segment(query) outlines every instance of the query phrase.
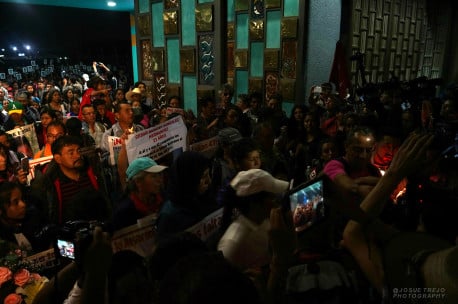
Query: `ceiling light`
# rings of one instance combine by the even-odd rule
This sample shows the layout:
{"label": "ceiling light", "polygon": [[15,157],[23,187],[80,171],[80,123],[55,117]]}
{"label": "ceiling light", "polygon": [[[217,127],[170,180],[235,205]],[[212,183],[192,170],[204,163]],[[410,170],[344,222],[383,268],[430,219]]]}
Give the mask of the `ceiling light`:
{"label": "ceiling light", "polygon": [[107,4],[109,7],[115,7],[116,6],[116,2],[112,1],[108,1]]}

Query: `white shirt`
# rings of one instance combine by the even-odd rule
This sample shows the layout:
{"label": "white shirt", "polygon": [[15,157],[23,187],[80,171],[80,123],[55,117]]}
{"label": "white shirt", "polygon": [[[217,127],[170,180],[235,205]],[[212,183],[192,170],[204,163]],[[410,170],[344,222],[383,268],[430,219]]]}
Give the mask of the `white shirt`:
{"label": "white shirt", "polygon": [[271,257],[269,250],[269,245],[268,232],[270,228],[270,223],[269,219],[264,220],[262,224],[258,225],[242,215],[239,215],[237,219],[230,225],[218,243],[218,250],[222,251],[225,258],[235,265],[242,269],[261,267],[269,264]]}

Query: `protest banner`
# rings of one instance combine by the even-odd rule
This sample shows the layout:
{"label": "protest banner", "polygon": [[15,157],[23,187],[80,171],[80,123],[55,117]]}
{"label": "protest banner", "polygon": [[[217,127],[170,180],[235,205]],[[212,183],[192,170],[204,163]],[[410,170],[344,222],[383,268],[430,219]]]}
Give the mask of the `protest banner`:
{"label": "protest banner", "polygon": [[109,154],[109,164],[113,166],[117,164],[118,156],[122,145],[121,144],[121,138],[113,136],[108,136]]}
{"label": "protest banner", "polygon": [[14,140],[17,147],[17,152],[21,152],[29,158],[32,159],[35,153],[39,152],[39,146],[34,124],[33,123],[21,127],[15,128],[6,132],[12,136]]}
{"label": "protest banner", "polygon": [[23,259],[27,264],[32,265],[34,269],[42,269],[40,270],[49,269],[55,267],[56,263],[56,260],[55,251],[53,248],[45,251],[40,252],[30,256],[26,257]]}
{"label": "protest banner", "polygon": [[215,233],[220,229],[223,212],[223,208],[220,208],[204,218],[203,220],[191,227],[186,230],[198,236],[204,242]]}
{"label": "protest banner", "polygon": [[27,177],[28,182],[32,181],[35,177],[35,169],[37,166],[41,166],[46,164],[50,162],[53,158],[52,154],[51,156],[44,157],[35,159],[29,161],[29,173]]}
{"label": "protest banner", "polygon": [[129,136],[126,142],[127,154],[129,163],[140,157],[149,157],[155,160],[159,159],[164,156],[173,151],[181,148],[184,152],[186,149],[186,143],[187,129],[181,116],[177,116],[158,125],[130,135]]}
{"label": "protest banner", "polygon": [[136,224],[124,228],[119,230],[115,231],[112,238],[112,247],[114,253],[119,251],[128,249],[136,252],[140,255],[144,257],[152,254],[154,245],[155,237],[154,222],[157,215],[153,214],[138,220]]}
{"label": "protest banner", "polygon": [[166,110],[166,117],[170,117],[172,114],[176,113],[184,117],[185,114],[184,109],[180,108],[167,107]]}
{"label": "protest banner", "polygon": [[189,150],[199,152],[206,156],[208,158],[212,158],[214,155],[218,147],[218,137],[216,136],[190,145]]}

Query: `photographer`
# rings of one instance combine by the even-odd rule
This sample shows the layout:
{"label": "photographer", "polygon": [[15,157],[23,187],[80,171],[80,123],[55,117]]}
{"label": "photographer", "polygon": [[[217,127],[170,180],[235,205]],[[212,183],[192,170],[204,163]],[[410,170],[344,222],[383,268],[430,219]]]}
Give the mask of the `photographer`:
{"label": "photographer", "polygon": [[112,257],[113,256],[110,237],[108,233],[103,231],[102,227],[96,226],[92,233],[92,241],[89,246],[80,252],[81,256],[77,257],[78,262],[71,262],[64,268],[46,285],[40,290],[34,300],[33,304],[58,303],[74,304],[79,303],[105,303],[107,276],[109,270],[111,266]]}

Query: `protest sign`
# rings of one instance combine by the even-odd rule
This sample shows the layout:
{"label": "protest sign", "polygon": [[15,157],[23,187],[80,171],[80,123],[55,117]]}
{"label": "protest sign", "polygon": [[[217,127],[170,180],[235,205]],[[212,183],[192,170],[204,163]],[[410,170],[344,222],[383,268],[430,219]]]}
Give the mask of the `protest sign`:
{"label": "protest sign", "polygon": [[168,117],[172,115],[174,113],[176,113],[183,116],[183,118],[185,114],[184,109],[180,108],[167,107],[166,110],[166,117]]}
{"label": "protest sign", "polygon": [[140,157],[149,157],[156,160],[177,149],[182,148],[184,152],[186,149],[186,143],[187,129],[181,116],[177,116],[158,125],[130,135],[126,142],[127,154],[129,163]]}
{"label": "protest sign", "polygon": [[119,251],[128,249],[136,252],[140,255],[144,257],[152,254],[154,245],[155,238],[154,221],[157,216],[156,214],[153,214],[138,220],[136,224],[124,228],[117,231],[113,234],[112,241],[112,247],[114,253]]}
{"label": "protest sign", "polygon": [[29,161],[29,173],[27,177],[27,179],[29,182],[33,180],[35,177],[35,169],[37,166],[41,166],[46,164],[50,162],[53,158],[52,154],[51,156],[48,156],[35,159]]}
{"label": "protest sign", "polygon": [[39,146],[34,124],[33,123],[21,127],[15,128],[6,132],[12,136],[15,142],[17,148],[17,152],[21,152],[29,158],[32,159],[35,153],[39,152]]}
{"label": "protest sign", "polygon": [[54,249],[49,249],[45,251],[43,251],[38,253],[24,258],[24,260],[27,264],[32,265],[34,269],[42,269],[40,270],[49,269],[55,267],[56,263],[56,258]]}
{"label": "protest sign", "polygon": [[121,138],[113,136],[108,136],[109,156],[109,164],[113,166],[117,164],[118,156],[122,145],[121,142]]}
{"label": "protest sign", "polygon": [[186,230],[198,236],[204,242],[215,233],[220,229],[223,212],[223,208],[220,208],[209,215],[199,222]]}
{"label": "protest sign", "polygon": [[218,147],[218,137],[216,136],[190,145],[189,150],[199,152],[203,154],[208,158],[212,158],[214,155]]}

